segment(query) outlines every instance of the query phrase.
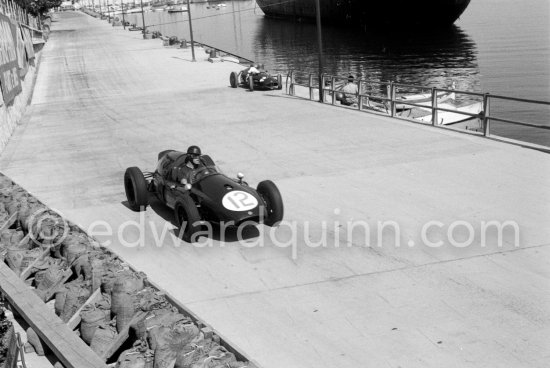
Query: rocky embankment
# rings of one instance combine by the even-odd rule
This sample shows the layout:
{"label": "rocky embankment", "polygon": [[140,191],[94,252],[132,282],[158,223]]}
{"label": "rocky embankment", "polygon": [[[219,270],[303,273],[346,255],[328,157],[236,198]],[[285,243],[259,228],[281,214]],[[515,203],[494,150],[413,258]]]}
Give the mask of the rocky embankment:
{"label": "rocky embankment", "polygon": [[[243,362],[243,357],[229,346],[210,328],[183,310],[161,291],[148,281],[146,275],[131,268],[115,254],[101,247],[81,229],[58,215],[8,178],[0,174],[0,256],[7,264],[44,302],[53,307],[55,314],[71,327],[77,335],[108,363],[121,368],[235,368],[254,367],[250,362]],[[40,356],[46,349],[35,332],[29,329],[27,333],[29,343]]]}

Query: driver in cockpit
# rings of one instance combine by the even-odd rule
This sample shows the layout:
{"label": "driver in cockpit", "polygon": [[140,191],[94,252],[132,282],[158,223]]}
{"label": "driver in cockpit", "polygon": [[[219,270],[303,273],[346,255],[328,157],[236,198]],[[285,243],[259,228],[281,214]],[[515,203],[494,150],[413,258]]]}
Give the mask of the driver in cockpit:
{"label": "driver in cockpit", "polygon": [[182,165],[176,165],[173,170],[172,175],[174,181],[182,183],[182,179],[184,178],[186,183],[192,183],[196,174],[197,170],[204,166],[200,159],[201,153],[201,149],[197,146],[193,145],[188,147],[187,152],[184,158],[184,161]]}

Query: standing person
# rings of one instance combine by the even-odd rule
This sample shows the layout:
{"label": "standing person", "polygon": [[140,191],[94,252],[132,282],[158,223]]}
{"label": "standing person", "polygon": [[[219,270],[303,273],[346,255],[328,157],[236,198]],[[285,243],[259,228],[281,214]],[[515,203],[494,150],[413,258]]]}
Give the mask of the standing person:
{"label": "standing person", "polygon": [[341,100],[341,104],[349,106],[351,106],[358,103],[358,96],[359,90],[357,84],[354,83],[354,78],[353,74],[348,76],[348,80],[347,82],[342,89],[342,91],[343,95]]}

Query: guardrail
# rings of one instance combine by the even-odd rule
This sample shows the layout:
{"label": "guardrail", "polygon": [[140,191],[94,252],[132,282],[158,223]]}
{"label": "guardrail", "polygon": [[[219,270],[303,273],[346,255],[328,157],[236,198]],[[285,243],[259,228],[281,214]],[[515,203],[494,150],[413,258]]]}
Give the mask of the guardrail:
{"label": "guardrail", "polygon": [[[43,38],[45,41],[47,38],[47,36],[45,36],[45,31],[40,29],[35,28],[25,24],[22,24],[20,25],[28,29],[32,32],[31,35],[33,38],[38,37]],[[49,29],[49,25],[47,28]]]}
{"label": "guardrail", "polygon": [[[371,113],[390,116],[396,118],[441,128],[451,129],[469,134],[478,135],[493,139],[540,150],[550,153],[550,144],[543,145],[530,143],[515,139],[511,139],[491,134],[491,121],[533,128],[549,131],[550,126],[506,118],[491,113],[491,106],[493,101],[511,101],[525,104],[550,106],[550,102],[483,93],[459,90],[452,88],[441,88],[391,82],[383,82],[359,78],[354,81],[358,87],[358,91],[355,95],[357,102],[350,106],[340,105],[343,107]],[[320,89],[317,75],[292,71],[287,74],[287,94],[331,104],[336,105],[343,88],[348,77],[329,75],[323,75]],[[479,129],[453,129],[454,123],[442,123],[438,113],[450,113],[459,115],[464,117],[460,121],[479,119]],[[446,96],[454,93],[453,100],[464,101],[470,101],[472,106],[478,103],[479,111],[473,112],[463,107],[449,108],[448,104],[440,102],[441,96]],[[416,95],[425,97],[425,101],[420,102],[406,99],[410,91],[425,92]],[[425,113],[422,119],[416,118],[412,112],[414,108]],[[303,87],[307,89],[307,97],[296,92],[296,87]]]}

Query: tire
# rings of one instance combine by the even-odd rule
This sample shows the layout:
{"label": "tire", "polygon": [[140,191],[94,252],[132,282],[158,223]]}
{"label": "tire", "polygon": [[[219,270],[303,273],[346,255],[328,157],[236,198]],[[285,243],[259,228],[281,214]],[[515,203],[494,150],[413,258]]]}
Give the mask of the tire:
{"label": "tire", "polygon": [[251,76],[250,74],[248,79],[249,85],[249,89],[250,91],[254,91],[254,82],[252,74]]}
{"label": "tire", "polygon": [[262,198],[266,204],[266,209],[267,213],[264,219],[263,223],[268,226],[274,226],[278,224],[283,218],[284,212],[284,208],[281,194],[276,186],[271,180],[266,180],[259,183],[257,187],[257,192]]}
{"label": "tire", "polygon": [[280,74],[277,75],[278,88],[276,89],[281,90],[282,90],[283,86],[282,79],[282,75]]}
{"label": "tire", "polygon": [[126,170],[124,177],[124,185],[129,207],[134,211],[138,212],[145,209],[148,204],[148,195],[147,184],[142,172],[136,167],[131,167]]}
{"label": "tire", "polygon": [[215,164],[214,162],[209,155],[201,155],[201,159],[206,166],[215,166]]}
{"label": "tire", "polygon": [[200,215],[194,202],[189,195],[184,195],[175,206],[174,214],[177,225],[179,229],[179,236],[185,241],[190,243],[196,233],[200,231],[202,227],[199,223],[201,220]]}
{"label": "tire", "polygon": [[232,88],[237,88],[238,86],[238,76],[236,72],[231,72],[230,77],[230,84]]}
{"label": "tire", "polygon": [[167,150],[160,152],[158,155],[158,161],[160,161],[160,159],[168,153],[171,152],[175,151],[173,150]]}

